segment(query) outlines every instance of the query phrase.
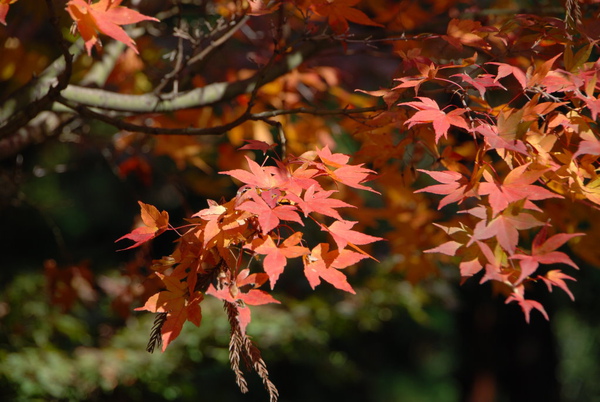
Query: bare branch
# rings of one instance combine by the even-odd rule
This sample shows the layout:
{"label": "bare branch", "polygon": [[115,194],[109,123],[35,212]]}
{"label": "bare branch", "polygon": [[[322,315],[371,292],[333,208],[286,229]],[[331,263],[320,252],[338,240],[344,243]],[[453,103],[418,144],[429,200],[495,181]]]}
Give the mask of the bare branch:
{"label": "bare branch", "polygon": [[127,113],[145,113],[168,112],[211,105],[216,103],[230,100],[241,94],[251,93],[257,86],[258,82],[269,82],[296,68],[320,48],[315,42],[308,42],[295,52],[289,53],[265,73],[263,80],[258,74],[248,79],[237,81],[232,83],[222,82],[215,83],[199,88],[178,94],[172,98],[165,99],[153,94],[139,95],[124,95],[100,89],[87,88],[70,85],[62,91],[61,95],[72,104]]}

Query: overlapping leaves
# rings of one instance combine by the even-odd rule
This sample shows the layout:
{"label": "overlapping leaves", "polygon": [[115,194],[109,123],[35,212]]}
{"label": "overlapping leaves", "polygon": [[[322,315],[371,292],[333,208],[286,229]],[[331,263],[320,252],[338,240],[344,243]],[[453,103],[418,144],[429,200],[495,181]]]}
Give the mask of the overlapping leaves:
{"label": "overlapping leaves", "polygon": [[[363,184],[374,172],[359,165],[349,164],[349,157],[325,147],[298,157],[290,157],[273,165],[261,165],[247,157],[248,171],[239,169],[221,172],[240,181],[242,185],[236,198],[222,204],[209,200],[209,207],[193,215],[173,254],[153,266],[166,289],[152,296],[141,309],[168,315],[162,333],[163,350],[177,337],[186,319],[198,325],[201,317],[199,305],[205,293],[237,306],[239,324],[243,334],[250,320],[249,306],[278,302],[267,292],[258,288],[268,280],[272,289],[284,271],[290,259],[301,258],[307,280],[313,289],[323,280],[342,290],[355,293],[342,270],[370,256],[360,247],[382,239],[351,229],[356,223],[343,219],[339,209],[353,206],[332,197],[337,191],[324,189],[321,184],[328,181],[366,190],[374,191]],[[168,215],[152,206],[140,202],[144,225],[119,239],[130,239],[137,242],[128,248],[139,246],[168,229]],[[335,248],[328,243],[309,244],[303,239],[301,230],[305,219],[313,219],[330,236]],[[249,269],[239,270],[241,264],[248,264],[252,259],[261,261],[259,272],[250,273]],[[246,145],[252,149],[264,149],[264,144]],[[319,222],[323,217],[334,222],[328,225]]]}

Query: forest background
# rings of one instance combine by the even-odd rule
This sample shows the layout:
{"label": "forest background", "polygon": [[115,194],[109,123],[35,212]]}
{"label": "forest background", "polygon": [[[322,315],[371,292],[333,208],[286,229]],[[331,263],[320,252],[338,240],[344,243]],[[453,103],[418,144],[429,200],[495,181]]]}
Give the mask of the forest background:
{"label": "forest background", "polygon": [[600,395],[600,324],[597,317],[600,256],[596,242],[600,221],[598,58],[599,8],[595,1],[366,1],[344,0],[252,1],[208,0],[164,1],[0,0],[0,252],[0,395],[6,400],[239,400],[458,401],[592,401]]}

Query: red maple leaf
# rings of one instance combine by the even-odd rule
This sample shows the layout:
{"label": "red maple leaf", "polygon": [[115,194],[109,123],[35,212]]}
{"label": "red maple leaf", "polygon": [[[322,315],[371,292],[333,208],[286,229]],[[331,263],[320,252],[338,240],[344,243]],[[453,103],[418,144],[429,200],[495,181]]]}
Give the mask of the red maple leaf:
{"label": "red maple leaf", "polygon": [[425,97],[416,97],[421,101],[408,102],[400,103],[399,106],[405,105],[418,110],[411,118],[407,119],[405,123],[410,129],[415,125],[420,124],[433,123],[433,127],[435,132],[435,140],[437,143],[442,136],[446,138],[449,129],[452,125],[469,131],[469,126],[465,119],[461,115],[465,113],[467,109],[455,109],[447,113],[440,109],[437,103],[432,99]]}
{"label": "red maple leaf", "polygon": [[316,153],[321,161],[325,164],[337,168],[342,167],[347,165],[350,159],[350,156],[345,154],[339,153],[332,153],[329,147],[327,145],[321,149],[317,148]]}
{"label": "red maple leaf", "polygon": [[[363,164],[355,165],[348,165],[349,156],[344,154],[338,153],[332,154],[327,145],[322,149],[317,149],[317,154],[323,163],[322,167],[328,176],[334,180],[350,187],[366,190],[379,194],[377,191],[362,184],[370,179],[376,172],[370,169],[362,168]],[[334,169],[330,169],[323,165],[327,165],[336,168]]]}
{"label": "red maple leaf", "polygon": [[343,220],[335,208],[348,207],[356,208],[356,207],[337,199],[329,198],[331,194],[335,193],[335,190],[324,191],[317,185],[311,185],[302,197],[299,197],[294,194],[289,194],[289,199],[297,203],[306,218],[310,213],[315,212],[341,220]]}
{"label": "red maple leaf", "polygon": [[304,272],[309,283],[313,289],[320,284],[322,278],[337,288],[354,294],[355,292],[347,281],[346,276],[338,270],[352,265],[367,257],[366,255],[348,250],[335,250],[329,251],[329,244],[325,243],[319,243],[304,259]]}
{"label": "red maple leaf", "polygon": [[287,258],[293,258],[308,254],[310,250],[304,246],[298,245],[302,239],[302,232],[296,232],[281,243],[281,245],[276,245],[270,235],[263,239],[256,239],[253,243],[251,247],[256,253],[266,255],[263,262],[263,267],[269,278],[272,289],[287,264]]}
{"label": "red maple leaf", "polygon": [[91,48],[95,45],[99,44],[98,33],[102,33],[116,40],[124,43],[137,53],[138,53],[135,42],[120,26],[135,23],[146,20],[159,21],[158,19],[143,15],[138,12],[119,5],[123,0],[101,0],[96,3],[92,4],[83,0],[70,0],[67,4],[67,10],[76,24],[77,28],[85,42],[85,46],[89,55],[91,52]]}
{"label": "red maple leaf", "polygon": [[347,221],[343,220],[341,221],[337,220],[328,227],[321,225],[322,229],[329,232],[332,236],[337,245],[339,250],[344,249],[349,244],[355,247],[358,245],[365,245],[379,240],[383,240],[382,238],[369,235],[349,229],[357,223],[356,221]]}
{"label": "red maple leaf", "polygon": [[555,250],[574,237],[582,236],[584,233],[572,233],[574,234],[560,233],[546,239],[548,225],[545,225],[540,231],[533,240],[531,255],[519,254],[514,254],[511,258],[520,260],[521,273],[516,283],[519,284],[526,278],[532,275],[537,269],[540,264],[554,264],[561,263],[569,265],[578,270],[578,266],[564,253]]}
{"label": "red maple leaf", "polygon": [[149,298],[143,307],[136,308],[135,311],[140,311],[145,310],[156,313],[167,313],[167,318],[161,329],[162,339],[163,344],[162,347],[163,352],[171,342],[178,337],[185,322],[190,320],[195,326],[200,326],[202,317],[200,303],[204,298],[201,292],[195,292],[191,297],[188,293],[188,285],[185,281],[156,272],[156,274],[162,281],[166,287],[166,290],[156,293]]}
{"label": "red maple leaf", "polygon": [[[564,198],[540,186],[531,184],[540,178],[549,169],[537,170],[527,170],[530,163],[520,166],[512,170],[505,178],[502,184],[496,183],[494,179],[490,173],[486,171],[482,174],[486,181],[479,184],[479,195],[489,195],[489,202],[495,216],[507,208],[510,203],[522,200],[541,200],[549,198]],[[531,209],[537,209],[533,203],[525,203],[525,207]]]}
{"label": "red maple leaf", "polygon": [[118,239],[115,242],[125,239],[129,239],[135,241],[135,244],[121,250],[125,250],[137,247],[149,240],[153,239],[168,229],[169,222],[169,217],[168,212],[165,211],[159,212],[157,208],[151,205],[142,203],[140,200],[138,202],[141,208],[141,217],[145,226],[139,227]]}
{"label": "red maple leaf", "polygon": [[279,225],[280,220],[294,221],[304,226],[304,224],[297,212],[297,207],[292,205],[276,205],[273,207],[269,206],[262,196],[263,192],[259,195],[253,191],[249,192],[252,200],[248,200],[237,207],[237,209],[253,213],[258,217],[258,221],[261,227],[263,235],[265,235]]}

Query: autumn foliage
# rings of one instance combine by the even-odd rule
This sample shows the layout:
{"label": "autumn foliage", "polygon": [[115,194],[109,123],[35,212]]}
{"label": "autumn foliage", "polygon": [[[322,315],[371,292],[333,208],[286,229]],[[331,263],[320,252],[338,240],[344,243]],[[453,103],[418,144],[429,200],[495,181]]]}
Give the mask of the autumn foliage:
{"label": "autumn foliage", "polygon": [[[152,157],[167,156],[181,169],[191,166],[208,174],[216,167],[224,180],[237,186],[235,197],[210,196],[204,209],[192,212],[184,222],[171,222],[168,213],[141,201],[141,224],[118,240],[123,249],[145,248],[155,238],[168,232],[177,237],[172,254],[146,260],[154,287],[135,310],[157,313],[147,349],[162,345],[163,352],[179,335],[185,322],[202,325],[202,303],[208,296],[222,300],[231,328],[229,356],[240,389],[247,390],[239,358],[260,375],[273,401],[279,396],[259,351],[246,333],[254,306],[280,302],[272,294],[280,278],[300,266],[311,289],[325,283],[345,292],[356,293],[346,269],[364,261],[401,255],[394,268],[415,284],[436,274],[439,263],[453,263],[463,280],[490,282],[507,303],[517,303],[529,323],[532,309],[550,319],[543,305],[529,295],[532,288],[559,289],[575,299],[567,284],[576,279],[577,263],[566,252],[569,244],[581,260],[597,264],[598,258],[585,251],[586,232],[578,211],[600,208],[599,65],[597,60],[599,23],[596,2],[568,0],[560,15],[482,13],[476,2],[319,0],[275,1],[212,1],[201,10],[212,17],[195,24],[188,22],[196,9],[153,5],[138,11],[119,0],[47,2],[51,25],[58,38],[70,26],[74,39],[70,49],[62,38],[57,62],[41,72],[40,79],[21,84],[33,97],[17,96],[18,107],[0,112],[1,155],[12,155],[28,144],[27,130],[37,123],[31,116],[49,111],[59,121],[52,130],[59,130],[73,119],[103,122],[117,130],[112,145],[120,160],[116,170],[123,177],[134,175],[148,186],[152,179]],[[241,64],[227,68],[208,59],[232,42],[245,49],[242,62],[231,48],[223,51]],[[0,0],[0,22],[10,27],[15,1]],[[113,65],[110,74],[99,80],[91,72],[100,58]],[[351,137],[356,152],[335,150],[340,131]],[[229,144],[218,144],[205,138],[226,134]],[[369,74],[379,77],[378,88],[361,78]],[[371,250],[375,243],[382,251],[376,255]],[[385,67],[372,62],[385,57]],[[160,54],[165,42],[172,47]]]}

